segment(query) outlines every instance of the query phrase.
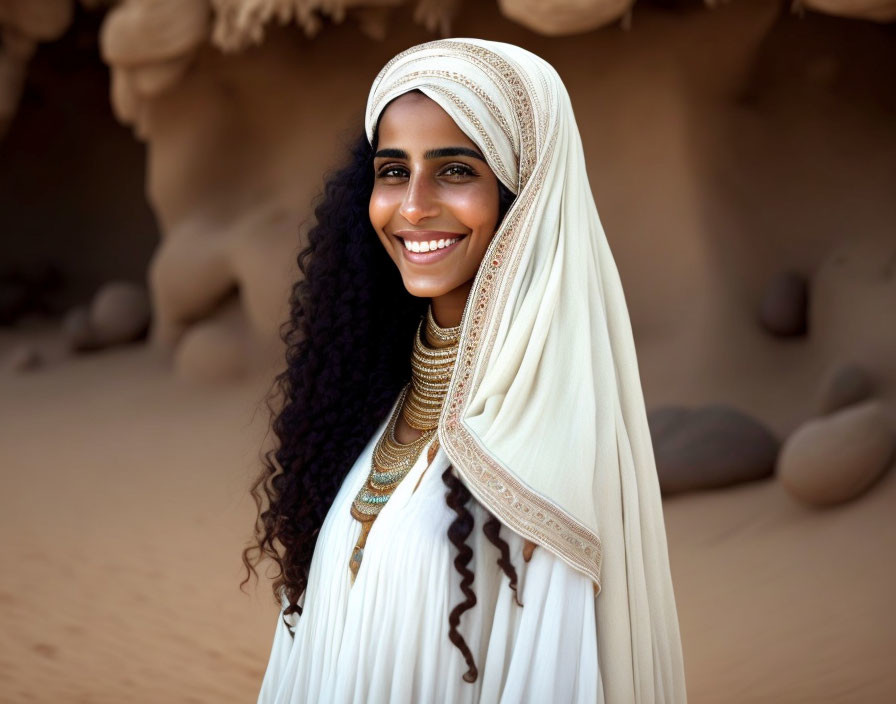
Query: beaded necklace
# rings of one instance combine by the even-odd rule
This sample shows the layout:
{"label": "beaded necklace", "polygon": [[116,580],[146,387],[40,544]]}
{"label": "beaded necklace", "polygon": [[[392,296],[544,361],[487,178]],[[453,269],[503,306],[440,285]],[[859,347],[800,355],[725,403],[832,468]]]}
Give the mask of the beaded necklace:
{"label": "beaded necklace", "polygon": [[[399,484],[413,467],[422,450],[435,436],[439,418],[458,351],[460,327],[442,328],[437,325],[430,306],[425,317],[425,343],[424,338],[424,319],[420,322],[415,335],[411,361],[411,381],[403,389],[385,430],[374,449],[371,472],[352,503],[351,515],[362,524],[360,535],[351,555],[349,566],[353,583],[361,563],[367,538],[374,521]],[[398,443],[393,432],[401,416],[412,429],[421,431],[421,435],[410,443]],[[435,439],[428,454],[429,463],[433,460],[439,441]]]}

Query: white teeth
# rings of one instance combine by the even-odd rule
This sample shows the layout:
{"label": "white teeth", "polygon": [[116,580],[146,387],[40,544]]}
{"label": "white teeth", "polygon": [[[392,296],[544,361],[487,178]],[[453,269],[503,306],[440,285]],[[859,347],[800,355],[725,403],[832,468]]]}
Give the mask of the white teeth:
{"label": "white teeth", "polygon": [[405,246],[409,251],[418,252],[428,252],[447,247],[452,245],[462,238],[458,237],[457,238],[433,240],[421,242],[404,239],[403,241]]}

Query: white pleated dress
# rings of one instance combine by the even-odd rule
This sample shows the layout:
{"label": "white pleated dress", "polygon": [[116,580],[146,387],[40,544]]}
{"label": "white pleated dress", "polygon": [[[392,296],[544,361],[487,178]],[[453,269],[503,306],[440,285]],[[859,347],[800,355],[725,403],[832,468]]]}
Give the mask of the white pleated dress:
{"label": "white pleated dress", "polygon": [[295,625],[295,638],[290,637],[281,613],[278,617],[271,655],[259,694],[258,704],[406,704],[427,702],[582,703],[604,702],[597,649],[594,591],[590,580],[545,550],[537,547],[528,563],[522,558],[523,539],[502,525],[500,534],[510,547],[510,557],[517,572],[520,607],[515,603],[508,579],[496,562],[499,552],[481,530],[489,515],[473,498],[467,504],[476,522],[467,542],[473,550],[475,606],[462,614],[459,629],[473,654],[480,675],[473,684],[461,679],[468,668],[460,652],[449,640],[448,612],[463,599],[453,561],[457,553],[446,532],[456,515],[445,503],[446,488],[441,477],[450,462],[441,448],[428,468],[426,448],[373,523],[355,582],[351,583],[348,563],[361,526],[350,514],[351,503],[369,474],[374,446],[386,426],[384,421],[350,470],[320,530],[303,599],[303,615],[286,617]]}

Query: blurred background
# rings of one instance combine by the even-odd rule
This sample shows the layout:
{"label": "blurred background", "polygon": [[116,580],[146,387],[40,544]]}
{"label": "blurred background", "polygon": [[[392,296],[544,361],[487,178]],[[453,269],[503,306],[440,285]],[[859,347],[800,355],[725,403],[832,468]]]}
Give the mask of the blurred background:
{"label": "blurred background", "polygon": [[277,333],[297,271],[295,260],[326,172],[339,164],[361,127],[368,88],[384,62],[406,47],[443,36],[480,37],[519,44],[552,62],[568,86],[586,150],[590,182],[625,287],[657,457],[691,702],[895,702],[896,592],[896,161],[896,2],[892,0],[543,0],[0,0],[0,586],[0,702],[254,702],[278,614],[267,579],[240,592],[240,555],[256,513],[247,491],[270,439],[264,400],[284,353]]}

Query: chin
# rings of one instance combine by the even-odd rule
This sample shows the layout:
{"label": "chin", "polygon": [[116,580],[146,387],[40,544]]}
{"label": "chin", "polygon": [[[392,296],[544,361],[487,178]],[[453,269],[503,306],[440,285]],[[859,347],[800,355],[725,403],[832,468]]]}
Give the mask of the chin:
{"label": "chin", "polygon": [[456,284],[440,282],[435,282],[422,281],[416,278],[410,280],[403,277],[403,282],[406,289],[411,295],[421,298],[437,298],[446,294],[456,288]]}
{"label": "chin", "polygon": [[406,290],[413,296],[420,298],[437,298],[443,295],[449,290],[441,287],[415,286],[405,284]]}

